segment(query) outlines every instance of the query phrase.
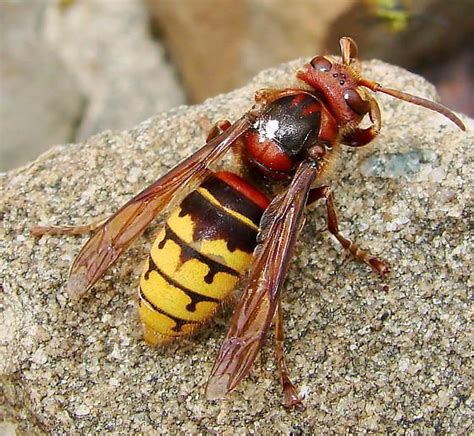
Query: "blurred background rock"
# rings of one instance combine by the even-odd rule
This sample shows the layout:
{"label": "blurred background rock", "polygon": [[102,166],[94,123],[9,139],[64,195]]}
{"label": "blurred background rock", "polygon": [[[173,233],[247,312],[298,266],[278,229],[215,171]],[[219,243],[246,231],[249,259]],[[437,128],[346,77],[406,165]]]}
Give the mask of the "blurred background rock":
{"label": "blurred background rock", "polygon": [[357,41],[363,59],[378,58],[420,73],[438,86],[443,102],[455,110],[474,115],[474,44],[472,40],[474,0],[195,0],[0,0],[0,172],[24,164],[55,144],[78,141],[106,129],[125,129],[162,111],[184,103],[195,103],[242,85],[260,70],[291,59],[323,53],[339,53],[338,38],[349,34]]}
{"label": "blurred background rock", "polygon": [[0,0],[1,33],[0,72],[1,105],[0,110],[1,171],[25,163],[55,144],[79,141],[106,129],[126,129],[160,112],[185,102],[185,96],[175,71],[166,58],[164,46],[152,37],[149,25],[149,16],[144,4],[138,0],[36,0],[26,1]]}

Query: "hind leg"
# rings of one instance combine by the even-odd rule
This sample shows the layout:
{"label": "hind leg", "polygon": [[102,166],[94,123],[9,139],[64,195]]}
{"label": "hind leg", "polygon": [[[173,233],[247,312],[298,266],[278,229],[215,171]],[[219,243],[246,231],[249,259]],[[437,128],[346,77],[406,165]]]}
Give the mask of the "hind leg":
{"label": "hind leg", "polygon": [[92,232],[106,222],[107,218],[103,219],[87,224],[83,225],[71,226],[66,226],[48,225],[44,226],[38,225],[31,228],[30,232],[33,236],[52,235],[79,235]]}
{"label": "hind leg", "polygon": [[276,359],[280,374],[280,381],[284,392],[286,407],[292,407],[302,404],[302,402],[297,392],[296,388],[290,379],[285,357],[284,352],[284,348],[283,315],[280,302],[278,302],[277,311],[275,315],[275,343]]}

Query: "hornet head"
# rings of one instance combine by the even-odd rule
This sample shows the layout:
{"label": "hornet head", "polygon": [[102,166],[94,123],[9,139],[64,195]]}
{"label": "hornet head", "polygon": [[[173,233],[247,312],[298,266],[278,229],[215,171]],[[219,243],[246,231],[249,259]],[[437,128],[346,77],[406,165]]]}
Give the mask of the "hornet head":
{"label": "hornet head", "polygon": [[360,71],[360,63],[357,58],[358,50],[355,41],[348,37],[342,37],[340,43],[342,58],[342,64],[329,56],[316,56],[297,73],[297,77],[312,87],[334,117],[340,127],[354,129],[368,113],[372,123],[366,130],[378,135],[381,125],[381,116],[378,104],[374,97],[368,90],[375,92],[381,92],[417,105],[422,106],[442,114],[463,130],[467,130],[459,118],[445,106],[432,101],[393,89],[387,88],[378,83],[362,78]]}

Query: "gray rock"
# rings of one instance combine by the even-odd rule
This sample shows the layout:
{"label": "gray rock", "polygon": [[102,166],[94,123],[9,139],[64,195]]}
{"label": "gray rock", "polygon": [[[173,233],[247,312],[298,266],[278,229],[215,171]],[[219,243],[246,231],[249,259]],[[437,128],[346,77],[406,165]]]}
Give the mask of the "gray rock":
{"label": "gray rock", "polygon": [[166,61],[163,47],[151,38],[147,13],[142,2],[105,2],[101,0],[87,0],[79,2],[72,2],[65,9],[51,3],[45,14],[44,32],[48,41],[57,51],[81,84],[89,100],[89,104],[79,127],[76,140],[84,140],[89,136],[106,129],[123,129],[130,128],[139,122],[160,112],[184,103],[185,97],[173,69]]}
{"label": "gray rock", "polygon": [[148,28],[148,18],[142,2],[105,2],[96,0],[53,2],[46,0],[19,2],[9,0],[0,3],[0,60],[0,171],[5,171],[33,159],[52,145],[82,140],[105,129],[123,129],[132,127],[140,121],[184,102],[185,98],[175,73],[166,60],[163,47],[153,40]]}
{"label": "gray rock", "polygon": [[[46,237],[36,240],[29,235],[30,226],[39,223],[83,223],[114,211],[129,198],[204,143],[206,119],[237,118],[250,107],[256,88],[294,86],[293,73],[299,62],[263,72],[246,87],[193,107],[182,107],[146,121],[131,130],[119,133],[103,132],[78,145],[56,147],[31,164],[2,176],[1,299],[1,384],[4,397],[4,416],[26,434],[36,431],[148,433],[152,431],[233,434],[260,432],[269,433],[406,431],[424,433],[467,433],[471,423],[472,377],[467,368],[472,358],[469,295],[472,289],[471,193],[474,122],[464,117],[470,131],[462,133],[442,117],[427,110],[383,96],[379,97],[384,119],[383,133],[372,145],[360,150],[343,150],[340,165],[331,178],[343,232],[391,263],[393,273],[384,282],[360,264],[348,260],[331,237],[319,231],[324,225],[323,207],[312,207],[284,291],[287,359],[293,377],[305,399],[306,409],[288,412],[283,406],[270,339],[255,364],[250,376],[225,401],[207,402],[202,391],[227,326],[224,315],[196,336],[159,349],[148,348],[140,339],[135,306],[135,291],[141,266],[135,259],[145,257],[154,233],[150,231],[136,243],[82,301],[72,302],[64,292],[68,266],[86,238]],[[365,64],[366,76],[390,86],[431,98],[436,97],[434,88],[418,76],[374,60]],[[419,161],[408,170],[370,170],[398,155]]]}
{"label": "gray rock", "polygon": [[55,52],[41,39],[40,25],[44,10],[44,2],[17,2],[7,1],[0,3],[0,139],[0,171],[5,171],[35,158],[52,145],[69,142],[72,138],[83,110],[85,101],[78,83]]}

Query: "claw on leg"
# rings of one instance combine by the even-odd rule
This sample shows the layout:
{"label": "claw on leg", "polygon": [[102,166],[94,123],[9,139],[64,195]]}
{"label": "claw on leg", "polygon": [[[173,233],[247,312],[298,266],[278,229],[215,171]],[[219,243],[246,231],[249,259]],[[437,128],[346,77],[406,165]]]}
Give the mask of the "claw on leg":
{"label": "claw on leg", "polygon": [[297,392],[296,388],[290,379],[285,359],[283,341],[284,343],[283,322],[283,316],[280,301],[277,308],[277,312],[275,316],[275,341],[276,359],[280,374],[280,379],[284,394],[286,407],[291,408],[302,404],[302,401]]}

